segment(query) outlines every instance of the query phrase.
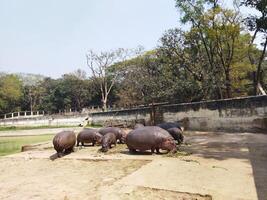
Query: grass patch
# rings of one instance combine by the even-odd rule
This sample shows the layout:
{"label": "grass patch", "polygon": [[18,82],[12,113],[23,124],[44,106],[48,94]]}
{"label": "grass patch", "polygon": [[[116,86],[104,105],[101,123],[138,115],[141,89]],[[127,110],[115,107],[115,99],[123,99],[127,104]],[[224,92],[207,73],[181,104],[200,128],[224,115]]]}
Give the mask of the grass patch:
{"label": "grass patch", "polygon": [[177,158],[180,157],[188,156],[192,154],[193,153],[183,151],[179,151],[179,150],[175,153],[169,153],[164,155],[164,156],[169,157]]}
{"label": "grass patch", "polygon": [[26,130],[39,129],[56,128],[60,128],[77,127],[75,126],[25,126],[19,127],[13,126],[10,126],[6,127],[0,127],[0,131],[4,131],[15,130]]}
{"label": "grass patch", "polygon": [[53,140],[51,139],[55,136],[53,135],[39,135],[35,136],[24,136],[6,137],[0,137],[0,156],[2,156],[20,152],[23,145],[31,144],[48,141]]}
{"label": "grass patch", "polygon": [[106,152],[104,153],[107,154],[115,154],[120,153],[124,151],[127,151],[127,145],[125,144],[120,144],[116,143],[118,144],[114,147],[113,145],[111,149],[110,149]]}
{"label": "grass patch", "polygon": [[104,126],[97,124],[92,124],[90,125],[88,124],[84,127],[87,128],[102,128]]}

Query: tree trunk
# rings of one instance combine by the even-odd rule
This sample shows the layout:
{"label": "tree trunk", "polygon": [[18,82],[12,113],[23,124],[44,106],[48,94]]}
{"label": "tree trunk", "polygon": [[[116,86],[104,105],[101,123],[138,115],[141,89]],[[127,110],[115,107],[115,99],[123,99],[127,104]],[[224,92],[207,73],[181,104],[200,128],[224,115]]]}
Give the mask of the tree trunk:
{"label": "tree trunk", "polygon": [[231,82],[230,71],[228,70],[225,71],[226,83],[226,90],[227,98],[231,98],[232,97],[231,86]]}
{"label": "tree trunk", "polygon": [[[267,36],[265,39],[264,47],[259,61],[257,69],[256,86],[257,85],[258,86],[260,82],[261,72],[262,74],[261,66],[263,61],[265,57],[265,55],[267,44]],[[258,88],[257,91],[258,93]]]}
{"label": "tree trunk", "polygon": [[102,101],[103,105],[102,109],[104,110],[102,111],[107,111],[107,98],[104,98]]}

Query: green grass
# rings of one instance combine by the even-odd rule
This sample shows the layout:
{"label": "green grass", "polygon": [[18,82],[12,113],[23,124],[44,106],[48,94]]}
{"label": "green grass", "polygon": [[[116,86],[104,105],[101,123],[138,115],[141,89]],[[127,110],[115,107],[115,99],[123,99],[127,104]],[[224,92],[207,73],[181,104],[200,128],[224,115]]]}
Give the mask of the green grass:
{"label": "green grass", "polygon": [[12,126],[8,126],[6,127],[0,127],[0,131],[4,131],[15,130],[25,130],[40,129],[55,128],[64,128],[73,127],[77,127],[75,126],[24,126],[20,127]]}
{"label": "green grass", "polygon": [[100,128],[104,126],[102,125],[94,124],[88,125],[90,124],[86,125],[86,128]]}
{"label": "green grass", "polygon": [[36,136],[23,136],[5,137],[0,137],[0,156],[2,156],[20,152],[23,145],[31,144],[48,141],[53,140],[51,139],[55,136],[53,135],[40,135]]}

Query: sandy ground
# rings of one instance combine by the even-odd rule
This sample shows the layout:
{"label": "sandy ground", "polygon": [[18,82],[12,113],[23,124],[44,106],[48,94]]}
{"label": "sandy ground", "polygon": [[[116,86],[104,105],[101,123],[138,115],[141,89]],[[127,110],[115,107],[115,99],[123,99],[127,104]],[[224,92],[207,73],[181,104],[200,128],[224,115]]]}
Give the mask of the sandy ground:
{"label": "sandy ground", "polygon": [[144,153],[140,154],[129,154],[124,144],[120,145],[105,154],[98,152],[100,147],[75,148],[75,152],[53,161],[55,154],[50,141],[28,151],[0,158],[0,199],[120,199],[169,199],[200,200],[204,199],[229,200],[257,200],[267,200],[267,135],[260,134],[240,133],[231,134],[227,133],[187,132],[185,144],[181,146],[180,153],[173,155]]}

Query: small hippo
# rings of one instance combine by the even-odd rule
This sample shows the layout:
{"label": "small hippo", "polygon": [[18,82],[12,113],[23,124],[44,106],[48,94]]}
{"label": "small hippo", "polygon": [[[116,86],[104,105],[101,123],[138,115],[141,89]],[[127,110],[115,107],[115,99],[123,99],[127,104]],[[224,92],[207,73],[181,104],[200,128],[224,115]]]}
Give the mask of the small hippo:
{"label": "small hippo", "polygon": [[167,130],[170,134],[178,143],[178,145],[182,143],[184,139],[184,137],[182,133],[182,130],[178,128],[171,128],[167,129]]}
{"label": "small hippo", "polygon": [[183,131],[180,125],[176,122],[166,122],[162,123],[157,125],[157,126],[163,129],[167,130],[171,128],[178,128]]}
{"label": "small hippo", "polygon": [[124,138],[122,137],[126,137],[126,133],[121,129],[117,127],[104,127],[106,128],[102,128],[98,130],[99,133],[104,136],[105,134],[110,133],[114,133],[116,137],[116,139],[120,141],[120,143],[123,143],[124,142]]}
{"label": "small hippo", "polygon": [[153,154],[155,149],[159,154],[159,149],[161,149],[169,151],[173,153],[177,151],[175,142],[172,136],[165,130],[159,127],[155,126],[144,126],[146,127],[141,127],[132,131],[127,135],[126,139],[126,143],[128,147],[131,152],[135,152],[137,150],[143,151],[150,150]]}
{"label": "small hippo", "polygon": [[110,147],[111,149],[111,145],[114,144],[116,147],[117,142],[116,135],[114,133],[110,132],[108,133],[106,133],[102,138],[102,143],[101,141],[102,146],[101,151],[106,152],[107,152]]}
{"label": "small hippo", "polygon": [[84,145],[84,143],[92,143],[92,146],[96,145],[94,144],[96,143],[100,144],[101,143],[102,135],[97,132],[97,130],[93,129],[85,129],[83,130],[78,134],[77,139],[77,146],[79,146],[80,141],[83,147]]}
{"label": "small hippo", "polygon": [[54,136],[53,141],[54,148],[57,152],[58,157],[61,157],[62,152],[63,153],[67,154],[68,153],[73,152],[73,147],[75,146],[76,140],[76,136],[74,132],[72,131],[63,131],[58,133]]}
{"label": "small hippo", "polygon": [[134,129],[140,128],[145,126],[144,125],[140,123],[136,123],[134,127]]}

